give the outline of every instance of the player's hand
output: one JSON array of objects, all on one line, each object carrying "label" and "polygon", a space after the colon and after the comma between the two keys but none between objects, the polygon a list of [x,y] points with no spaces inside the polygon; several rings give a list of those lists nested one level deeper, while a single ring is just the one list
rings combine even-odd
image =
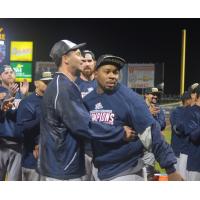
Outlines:
[{"label": "player's hand", "polygon": [[9,92],[10,96],[13,96],[11,97],[15,96],[15,94],[19,91],[19,87],[17,83],[13,83],[9,85]]},{"label": "player's hand", "polygon": [[6,99],[3,101],[1,106],[1,110],[5,112],[11,108],[13,107],[13,102],[15,98],[14,97],[10,97],[12,98]]},{"label": "player's hand", "polygon": [[0,93],[0,100],[3,100],[6,95],[6,93]]},{"label": "player's hand", "polygon": [[131,128],[127,126],[124,126],[125,133],[124,140],[126,141],[130,141],[134,139],[135,139],[136,135],[136,132]]},{"label": "player's hand", "polygon": [[160,111],[160,109],[153,104],[151,104],[149,108],[150,111],[153,116],[156,116]]},{"label": "player's hand", "polygon": [[171,181],[184,181],[184,180],[181,175],[177,172],[174,172],[168,175],[168,180]]},{"label": "player's hand", "polygon": [[35,145],[35,147],[33,151],[33,156],[34,154],[35,159],[38,159],[39,153],[39,145]]},{"label": "player's hand", "polygon": [[25,78],[23,82],[20,82],[20,92],[24,95],[26,95],[28,93],[29,89],[29,84],[27,80]]}]

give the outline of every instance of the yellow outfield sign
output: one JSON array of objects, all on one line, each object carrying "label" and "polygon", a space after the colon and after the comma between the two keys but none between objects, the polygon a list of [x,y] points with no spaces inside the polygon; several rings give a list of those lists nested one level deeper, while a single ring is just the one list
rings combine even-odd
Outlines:
[{"label": "yellow outfield sign", "polygon": [[33,53],[33,42],[31,41],[11,41],[10,59],[10,61],[32,61]]},{"label": "yellow outfield sign", "polygon": [[6,37],[5,32],[3,28],[4,27],[0,27],[0,40],[1,40],[5,41]]},{"label": "yellow outfield sign", "polygon": [[26,80],[28,82],[32,82],[32,78],[25,78],[27,79],[23,78],[16,78],[15,81],[18,82],[22,82]]}]

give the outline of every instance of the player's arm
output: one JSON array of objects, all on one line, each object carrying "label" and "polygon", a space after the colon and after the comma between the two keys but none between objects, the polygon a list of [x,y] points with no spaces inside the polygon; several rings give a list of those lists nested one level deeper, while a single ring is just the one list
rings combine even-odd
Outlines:
[{"label": "player's arm", "polygon": [[[160,126],[157,121],[153,119],[151,114],[148,109],[148,108],[145,103],[142,99],[136,96],[134,103],[133,101],[129,102],[129,108],[131,112],[129,112],[129,120],[135,128],[135,129],[138,134],[138,136],[146,149],[149,151],[152,151],[154,155],[156,160],[158,161],[162,168],[165,168],[168,174],[172,174],[177,172],[176,171],[174,165],[177,161],[172,149],[169,144],[166,143],[161,133]],[[182,178],[178,175],[180,179],[179,180]],[[177,175],[172,176],[173,177]]]},{"label": "player's arm", "polygon": [[184,121],[185,126],[184,124],[186,134],[188,135],[190,140],[195,143],[195,142],[199,142],[200,138],[200,127],[198,123],[199,120],[197,119],[196,114],[192,111],[194,110],[189,109],[187,112],[187,116],[186,114]]},{"label": "player's arm", "polygon": [[182,135],[181,134],[180,125],[180,121],[179,123],[177,119],[178,117],[177,110],[176,109],[172,111],[170,115],[170,121],[172,132],[172,133],[177,135],[178,136]]},{"label": "player's arm", "polygon": [[166,125],[165,115],[163,110],[164,109],[160,108],[160,112],[157,114],[157,118],[156,119],[160,125],[161,129],[161,131],[165,129]]},{"label": "player's arm", "polygon": [[199,142],[200,140],[200,126],[196,126],[198,127],[196,128],[192,131],[191,130],[190,137],[191,141],[195,142]]},{"label": "player's arm", "polygon": [[17,128],[19,129],[18,131],[22,133],[23,132],[27,130],[32,130],[32,129],[37,127],[39,130],[40,120],[40,113],[39,109],[35,108],[35,112],[32,110],[24,100],[22,100],[18,108],[17,115]]},{"label": "player's arm", "polygon": [[184,116],[183,120],[184,128],[185,135],[187,136],[194,142],[199,139],[200,139],[200,128],[197,122],[199,120],[196,117],[195,113],[192,109],[191,107],[191,109],[187,109]]}]

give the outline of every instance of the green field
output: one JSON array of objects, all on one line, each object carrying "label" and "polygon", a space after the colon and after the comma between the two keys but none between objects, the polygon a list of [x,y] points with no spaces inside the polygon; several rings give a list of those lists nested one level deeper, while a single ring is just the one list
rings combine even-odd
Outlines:
[{"label": "green field", "polygon": [[[164,131],[164,136],[166,141],[170,144],[171,142],[171,127],[168,125]],[[166,173],[164,169],[163,170],[157,162],[156,161],[155,169],[159,171],[161,172],[159,173]]]}]

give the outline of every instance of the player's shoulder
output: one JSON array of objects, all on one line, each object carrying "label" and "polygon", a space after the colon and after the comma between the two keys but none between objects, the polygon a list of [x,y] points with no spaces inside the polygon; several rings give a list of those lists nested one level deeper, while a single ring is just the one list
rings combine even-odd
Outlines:
[{"label": "player's shoulder", "polygon": [[2,86],[0,86],[0,91],[1,93],[6,92],[8,92],[8,89]]},{"label": "player's shoulder", "polygon": [[136,100],[140,101],[142,100],[143,102],[144,98],[142,96],[134,91],[132,90],[134,89],[129,88],[126,86],[122,84],[120,84],[120,91],[124,96],[126,98],[129,100],[134,100],[138,101]]},{"label": "player's shoulder", "polygon": [[34,99],[36,98],[36,95],[34,91],[33,93],[32,93],[25,97],[20,101],[20,104],[24,104],[22,105],[28,104]]}]

